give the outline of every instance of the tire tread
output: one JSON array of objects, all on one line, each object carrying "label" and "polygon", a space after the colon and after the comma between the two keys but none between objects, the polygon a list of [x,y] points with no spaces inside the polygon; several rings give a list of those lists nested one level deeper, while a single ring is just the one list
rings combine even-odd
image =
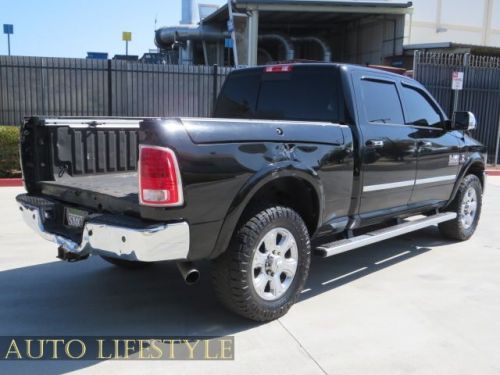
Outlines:
[{"label": "tire tread", "polygon": [[[263,209],[241,225],[235,232],[228,248],[221,256],[214,261],[212,272],[212,280],[216,296],[223,305],[230,310],[247,318],[257,321],[269,321],[283,316],[296,301],[307,278],[310,265],[310,241],[307,229],[301,217],[293,210],[287,207],[275,206]],[[306,248],[302,249],[304,262],[302,272],[296,274],[298,287],[296,292],[287,300],[274,308],[270,308],[253,297],[247,279],[248,265],[251,261],[253,246],[265,228],[276,220],[286,220],[293,224],[299,231]]]}]

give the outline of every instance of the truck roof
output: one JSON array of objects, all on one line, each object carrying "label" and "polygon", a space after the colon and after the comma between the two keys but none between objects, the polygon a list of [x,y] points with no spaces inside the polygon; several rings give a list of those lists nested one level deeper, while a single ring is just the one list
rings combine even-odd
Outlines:
[{"label": "truck roof", "polygon": [[262,65],[254,67],[244,68],[236,70],[235,72],[244,71],[262,71],[262,69],[270,69],[282,67],[291,67],[290,69],[315,66],[319,67],[323,67],[327,66],[334,67],[351,71],[365,71],[368,73],[375,73],[379,75],[384,75],[391,78],[395,80],[403,80],[407,82],[411,82],[421,87],[423,86],[417,81],[409,77],[379,69],[365,66],[361,65],[345,63],[341,63],[305,62],[293,62],[291,63],[283,63],[268,65]]}]

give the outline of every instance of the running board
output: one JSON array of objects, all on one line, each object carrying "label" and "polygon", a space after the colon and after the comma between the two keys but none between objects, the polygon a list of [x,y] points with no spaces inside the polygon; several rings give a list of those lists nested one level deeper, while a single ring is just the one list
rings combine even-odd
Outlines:
[{"label": "running board", "polygon": [[316,248],[316,252],[323,257],[328,257],[355,249],[395,237],[443,222],[449,221],[454,219],[457,217],[457,213],[453,212],[447,212],[411,221],[407,221],[400,224],[385,228],[347,239],[337,241],[319,246]]}]

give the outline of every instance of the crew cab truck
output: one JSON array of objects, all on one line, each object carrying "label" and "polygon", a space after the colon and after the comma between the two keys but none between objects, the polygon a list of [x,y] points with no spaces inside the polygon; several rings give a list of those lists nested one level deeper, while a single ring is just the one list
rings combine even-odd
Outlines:
[{"label": "crew cab truck", "polygon": [[244,317],[259,321],[272,320],[285,314],[296,300],[308,277],[311,253],[327,257],[436,224],[443,235],[454,240],[466,240],[474,233],[480,216],[485,177],[485,148],[468,134],[476,126],[474,116],[467,112],[456,112],[451,121],[423,86],[409,78],[364,67],[340,64],[287,64],[236,70],[228,76],[218,98],[213,118],[67,118],[33,117],[26,120],[21,130],[22,166],[27,193],[16,198],[25,221],[43,237],[58,244],[58,258],[70,261],[82,260],[91,255],[98,255],[118,266],[134,268],[160,261],[175,260],[187,282],[194,282],[199,274],[193,262],[205,259],[213,260],[212,280],[218,297],[225,306]]}]

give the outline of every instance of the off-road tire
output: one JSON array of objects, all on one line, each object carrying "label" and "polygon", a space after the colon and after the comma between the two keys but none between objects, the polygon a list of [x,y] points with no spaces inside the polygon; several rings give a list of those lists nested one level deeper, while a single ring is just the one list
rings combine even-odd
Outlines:
[{"label": "off-road tire", "polygon": [[[453,220],[445,222],[439,224],[440,233],[447,238],[454,240],[463,241],[469,239],[475,231],[477,227],[481,212],[482,204],[482,186],[478,177],[472,174],[468,174],[461,182],[456,195],[453,201],[446,210],[457,213],[457,217]],[[467,228],[464,226],[462,218],[464,214],[462,205],[464,200],[464,196],[470,188],[474,188],[476,194],[477,204],[474,218],[471,225]]]},{"label": "off-road tire", "polygon": [[[212,280],[216,294],[221,303],[230,310],[246,318],[257,321],[270,321],[285,315],[298,298],[308,276],[310,264],[311,252],[310,238],[307,227],[301,217],[291,208],[279,206],[274,206],[267,208],[244,220],[235,231],[227,250],[213,262],[212,273]],[[282,296],[272,301],[265,300],[258,295],[253,284],[253,279],[252,259],[258,245],[267,233],[274,228],[286,228],[294,237],[298,252],[297,268],[293,280]]]}]

